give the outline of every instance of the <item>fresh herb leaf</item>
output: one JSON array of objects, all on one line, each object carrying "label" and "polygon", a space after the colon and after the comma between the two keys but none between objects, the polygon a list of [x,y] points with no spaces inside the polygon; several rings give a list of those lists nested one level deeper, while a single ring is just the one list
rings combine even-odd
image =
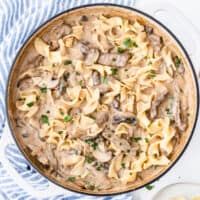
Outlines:
[{"label": "fresh herb leaf", "polygon": [[133,41],[132,43],[131,39],[128,39],[124,41],[124,46],[125,44],[126,48],[128,48],[132,46],[133,46]]},{"label": "fresh herb leaf", "polygon": [[135,47],[139,47],[138,46],[136,42],[133,42],[133,46]]},{"label": "fresh herb leaf", "polygon": [[149,139],[147,138],[145,138],[145,142],[148,143],[149,143]]},{"label": "fresh herb leaf", "polygon": [[43,93],[47,93],[47,88],[45,87],[41,88],[40,87],[40,91]]},{"label": "fresh herb leaf", "polygon": [[96,150],[98,146],[98,143],[94,142],[91,146],[92,146],[94,150]]},{"label": "fresh herb leaf", "polygon": [[52,63],[52,67],[55,67],[57,65],[53,64]]},{"label": "fresh herb leaf", "polygon": [[58,134],[62,134],[64,132],[62,131],[58,131]]},{"label": "fresh herb leaf", "polygon": [[121,163],[121,166],[124,170],[125,166],[125,163]]},{"label": "fresh herb leaf", "polygon": [[114,58],[113,56],[112,61],[115,62],[116,60],[115,56]]},{"label": "fresh herb leaf", "polygon": [[79,83],[80,86],[84,85],[83,84],[83,80],[80,80]]},{"label": "fresh herb leaf", "polygon": [[179,67],[181,63],[181,59],[177,56],[175,56],[174,59],[175,66],[178,68]]},{"label": "fresh herb leaf", "polygon": [[135,137],[134,140],[136,142],[140,141],[142,138],[140,137]]},{"label": "fresh herb leaf", "polygon": [[89,188],[90,190],[94,190],[95,189],[95,185],[90,185]]},{"label": "fresh herb leaf", "polygon": [[147,185],[145,188],[148,190],[151,190],[155,187],[152,185]]},{"label": "fresh herb leaf", "polygon": [[67,179],[71,182],[74,182],[75,181],[75,177],[72,176]]},{"label": "fresh herb leaf", "polygon": [[174,119],[170,119],[170,125],[172,125],[176,122],[175,121]]},{"label": "fresh herb leaf", "polygon": [[90,156],[86,156],[86,162],[90,164],[91,163],[94,161],[94,157]]},{"label": "fresh herb leaf", "polygon": [[49,120],[47,115],[42,115],[41,117],[42,123],[43,123],[46,124],[44,123],[49,124]]},{"label": "fresh herb leaf", "polygon": [[106,75],[103,79],[103,83],[106,84],[108,84],[109,79]]},{"label": "fresh herb leaf", "polygon": [[155,70],[151,69],[153,70],[149,70],[149,77],[153,78],[157,75],[156,74]]},{"label": "fresh herb leaf", "polygon": [[34,102],[31,102],[27,103],[28,108],[29,107],[32,107],[34,104]]},{"label": "fresh herb leaf", "polygon": [[68,115],[65,117],[64,118],[64,122],[68,122],[72,120],[74,118],[72,116]]},{"label": "fresh herb leaf", "polygon": [[121,48],[123,47],[117,47],[117,52],[119,53],[123,53],[125,51]]},{"label": "fresh herb leaf", "polygon": [[66,60],[64,63],[64,65],[67,65],[72,64],[72,61],[70,60]]},{"label": "fresh herb leaf", "polygon": [[113,75],[116,75],[118,73],[118,69],[116,68],[112,68],[110,69]]},{"label": "fresh herb leaf", "polygon": [[169,108],[166,108],[165,110],[167,114],[171,114],[171,112]]}]

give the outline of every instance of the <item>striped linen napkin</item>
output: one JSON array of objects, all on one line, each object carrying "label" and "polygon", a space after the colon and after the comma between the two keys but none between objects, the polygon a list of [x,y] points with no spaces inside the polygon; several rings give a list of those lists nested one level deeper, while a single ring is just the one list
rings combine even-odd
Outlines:
[{"label": "striped linen napkin", "polygon": [[[17,53],[30,35],[32,33],[43,23],[55,15],[68,9],[74,7],[87,4],[102,3],[113,3],[123,5],[134,6],[135,0],[63,0],[0,0],[0,26],[1,24],[0,33],[0,140],[3,133],[4,134],[8,134],[9,129],[5,129],[4,127],[6,123],[5,106],[5,100],[4,102],[6,88],[6,84],[9,72],[15,57]],[[43,190],[48,187],[49,181],[34,170],[28,163],[22,155],[15,144],[11,144],[6,147],[5,154],[11,165],[24,180],[35,189],[35,192]],[[8,171],[4,166],[0,159],[0,200],[38,200],[33,194],[29,194],[20,183],[16,181],[14,176],[12,178]],[[97,197],[68,192],[70,193],[50,196],[47,194],[45,198],[38,198],[43,200],[58,200],[62,199],[71,200],[81,199],[82,200],[94,199]],[[125,194],[106,197],[98,197],[98,199],[107,200],[119,200],[123,199],[128,200],[132,200],[132,193]]]}]

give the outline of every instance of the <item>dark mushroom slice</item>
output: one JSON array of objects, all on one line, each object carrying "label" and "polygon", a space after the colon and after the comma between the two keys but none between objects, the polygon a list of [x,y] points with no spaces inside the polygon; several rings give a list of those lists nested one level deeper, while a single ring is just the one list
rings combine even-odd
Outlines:
[{"label": "dark mushroom slice", "polygon": [[87,65],[91,65],[97,62],[97,61],[99,57],[99,50],[94,48],[93,48],[89,50],[85,59],[84,63]]},{"label": "dark mushroom slice", "polygon": [[50,50],[55,50],[59,48],[58,40],[63,37],[71,33],[71,29],[72,30],[70,26],[66,24],[65,25],[63,21],[61,21],[56,25],[51,29],[52,30],[46,32],[42,37],[42,38],[46,43],[50,45]]},{"label": "dark mushroom slice", "polygon": [[92,74],[93,85],[96,86],[100,84],[101,82],[100,73],[97,71],[93,71]]},{"label": "dark mushroom slice", "polygon": [[154,98],[151,105],[150,111],[150,115],[151,119],[155,118],[157,114],[157,108],[162,102],[165,98],[168,92],[168,89],[164,87],[162,89],[161,87],[158,91],[158,92]]},{"label": "dark mushroom slice", "polygon": [[144,27],[144,31],[148,34],[153,34],[153,27],[149,26],[150,25],[145,25]]},{"label": "dark mushroom slice", "polygon": [[161,36],[155,34],[152,34],[148,35],[148,37],[149,41],[155,52],[159,52],[163,46],[163,41]]},{"label": "dark mushroom slice", "polygon": [[174,98],[173,103],[171,109],[172,114],[174,121],[175,124],[174,124],[180,131],[184,131],[186,129],[187,125],[186,122],[185,124],[181,118],[181,114],[180,101],[179,97],[176,95]]},{"label": "dark mushroom slice", "polygon": [[113,106],[113,108],[118,109],[120,108],[120,99],[119,95],[115,97],[112,104]]},{"label": "dark mushroom slice", "polygon": [[87,55],[88,54],[90,49],[89,48],[87,45],[81,42],[78,43],[78,44],[80,48],[80,50],[83,55]]},{"label": "dark mushroom slice", "polygon": [[107,122],[109,118],[108,112],[102,111],[101,111],[97,113],[96,118],[96,123],[100,126],[101,126]]},{"label": "dark mushroom slice", "polygon": [[112,123],[115,124],[119,124],[124,122],[125,123],[136,125],[137,125],[137,121],[135,117],[130,117],[123,115],[125,116],[115,115],[112,117]]},{"label": "dark mushroom slice", "polygon": [[121,54],[117,53],[104,53],[102,54],[101,54],[98,60],[98,63],[104,65],[119,67],[124,67],[127,63],[130,57],[130,54],[126,53]]}]

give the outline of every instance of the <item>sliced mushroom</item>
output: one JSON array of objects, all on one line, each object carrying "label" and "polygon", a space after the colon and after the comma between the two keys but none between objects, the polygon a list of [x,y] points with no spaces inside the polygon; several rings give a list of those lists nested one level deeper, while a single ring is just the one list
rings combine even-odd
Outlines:
[{"label": "sliced mushroom", "polygon": [[48,159],[51,166],[55,169],[57,169],[58,162],[54,153],[54,151],[56,147],[54,144],[47,144],[46,148],[46,152],[45,153]]},{"label": "sliced mushroom", "polygon": [[152,46],[155,52],[156,50],[156,52],[160,51],[163,45],[162,41],[162,37],[158,35],[154,34],[150,34],[149,36],[148,34],[148,38],[150,42],[150,43]]},{"label": "sliced mushroom", "polygon": [[83,55],[87,55],[88,54],[90,49],[89,48],[86,44],[79,42],[78,44],[80,48],[80,50]]},{"label": "sliced mushroom", "polygon": [[166,87],[160,87],[157,89],[157,93],[154,98],[152,102],[150,112],[150,116],[152,119],[156,117],[157,113],[157,108],[165,98],[166,94],[167,96],[168,90]]},{"label": "sliced mushroom", "polygon": [[144,29],[147,34],[152,34],[153,32],[153,28],[150,26],[146,25],[145,24]]},{"label": "sliced mushroom", "polygon": [[180,104],[180,100],[178,96],[176,95],[174,98],[171,110],[175,123],[175,125],[180,131],[184,131],[186,129],[187,125],[187,124],[182,121],[181,118]]},{"label": "sliced mushroom", "polygon": [[126,53],[121,54],[117,53],[105,53],[101,54],[98,60],[98,63],[104,65],[119,67],[123,67],[127,64],[129,57],[130,59],[130,54]]},{"label": "sliced mushroom", "polygon": [[109,117],[108,113],[104,111],[101,111],[97,113],[96,118],[96,123],[100,126],[101,126],[106,122],[107,122]]},{"label": "sliced mushroom", "polygon": [[107,161],[111,160],[112,156],[112,153],[111,152],[106,150],[105,144],[100,140],[99,139],[99,144],[97,149],[93,152],[94,157],[99,161],[102,162],[109,162]]},{"label": "sliced mushroom", "polygon": [[60,96],[64,94],[66,90],[67,82],[63,79],[61,79],[59,84],[58,87],[57,86],[55,93],[56,91],[56,96],[55,94],[56,98],[60,98]]},{"label": "sliced mushroom", "polygon": [[118,109],[120,108],[120,101],[119,96],[116,96],[113,101],[113,102],[112,106],[113,104],[113,108]]},{"label": "sliced mushroom", "polygon": [[50,50],[55,50],[59,48],[58,39],[59,39],[65,36],[66,35],[68,35],[71,31],[71,27],[68,25],[64,24],[64,22],[63,21],[59,21],[59,23],[53,27],[50,31],[46,32],[42,37],[42,38],[46,43],[50,45]]},{"label": "sliced mushroom", "polygon": [[100,84],[101,80],[100,77],[100,73],[97,71],[93,71],[92,74],[93,85],[95,86]]},{"label": "sliced mushroom", "polygon": [[97,62],[97,61],[99,57],[99,51],[100,50],[96,49],[93,48],[89,50],[85,59],[85,64],[87,65],[91,65]]},{"label": "sliced mushroom", "polygon": [[118,115],[114,115],[112,119],[112,123],[114,124],[118,124],[124,122],[130,124],[136,125],[137,123],[137,121],[135,117],[133,116],[134,117],[130,117],[123,115],[125,116],[121,115],[122,116]]}]

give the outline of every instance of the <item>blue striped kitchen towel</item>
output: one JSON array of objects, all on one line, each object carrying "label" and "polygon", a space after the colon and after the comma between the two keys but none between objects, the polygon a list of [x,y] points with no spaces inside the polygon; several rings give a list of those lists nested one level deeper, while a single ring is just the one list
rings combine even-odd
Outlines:
[{"label": "blue striped kitchen towel", "polygon": [[[53,16],[70,8],[86,4],[101,3],[114,3],[122,5],[134,6],[134,0],[0,0],[0,26],[1,24],[0,33],[0,139],[3,133],[7,135],[9,130],[4,128],[6,123],[5,110],[5,97],[6,83],[11,66],[17,53],[28,37],[43,23]],[[46,197],[36,198],[35,194],[39,191],[45,190],[49,186],[49,181],[35,171],[27,162],[21,154],[15,144],[10,144],[6,146],[4,154],[12,167],[17,173],[29,186],[33,187],[35,192],[31,194],[27,192],[25,186],[17,181],[16,177],[11,176],[8,169],[4,168],[4,163],[0,161],[0,200],[36,200],[40,199],[51,200],[58,200],[62,199],[71,200],[81,199],[84,200],[97,198],[90,196],[77,194],[72,192],[65,194],[62,193],[49,196],[47,191]],[[132,199],[132,193],[106,197],[98,197],[98,199],[107,200],[119,200],[123,199],[130,200]]]}]

